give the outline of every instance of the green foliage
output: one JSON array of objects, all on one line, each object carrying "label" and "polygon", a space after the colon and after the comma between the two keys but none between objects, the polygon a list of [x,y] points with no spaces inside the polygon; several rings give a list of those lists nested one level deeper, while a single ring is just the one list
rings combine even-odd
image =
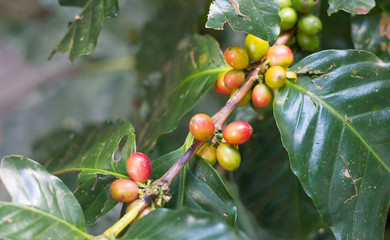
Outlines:
[{"label": "green foliage", "polygon": [[340,0],[328,0],[329,4],[328,13],[329,15],[338,11],[341,10],[345,11],[352,14],[367,14],[375,5],[375,1],[373,0],[352,0],[348,1]]},{"label": "green foliage", "polygon": [[390,35],[386,29],[388,29],[390,25],[390,8],[387,9],[383,8],[375,7],[370,13],[365,16],[357,15],[352,17],[352,38],[356,49],[366,50],[371,52],[375,54],[385,60],[390,61]]},{"label": "green foliage", "polygon": [[372,239],[382,239],[390,200],[390,166],[389,157],[390,124],[390,99],[388,93],[390,86],[390,66],[380,60],[373,54],[362,51],[335,51],[329,50],[314,54],[297,63],[292,69],[301,74],[296,85],[288,82],[287,86],[279,91],[274,102],[275,117],[282,136],[283,143],[289,154],[291,167],[300,180],[306,192],[312,199],[323,219],[331,227],[337,239],[351,238],[356,239],[368,236]]},{"label": "green foliage", "polygon": [[109,18],[116,17],[118,13],[118,0],[88,0],[84,5],[84,1],[74,1],[68,4],[79,6],[84,6],[84,8],[80,15],[75,16],[74,21],[70,23],[66,34],[53,51],[51,55],[55,54],[57,52],[63,53],[70,52],[69,58],[73,62],[78,56],[90,54],[96,47],[97,41],[103,25],[104,21]]},{"label": "green foliage", "polygon": [[155,100],[156,107],[149,118],[148,116],[149,121],[145,123],[145,127],[140,135],[141,147],[139,148],[147,152],[154,146],[158,136],[171,131],[176,128],[180,120],[210,89],[214,84],[219,74],[229,69],[223,59],[218,43],[210,36],[204,36],[196,35],[189,41],[185,42],[172,63],[166,80],[160,90],[160,95]]},{"label": "green foliage", "polygon": [[184,207],[177,210],[159,209],[154,211],[134,224],[134,225],[121,240],[134,239],[152,239],[159,238],[168,240],[183,239],[194,239],[198,240],[205,239],[219,239],[244,240],[248,239],[246,236],[236,229],[225,224],[222,219],[213,214],[209,214],[203,211],[198,211]]},{"label": "green foliage", "polygon": [[65,186],[61,180],[47,172],[42,166],[30,159],[19,156],[8,156],[2,159],[0,169],[0,177],[12,198],[12,203],[4,202],[0,202],[0,215],[2,216],[0,222],[0,238],[15,239],[47,239],[61,237],[69,239],[91,239],[85,231],[85,223],[83,214],[80,206],[76,199],[70,190]]},{"label": "green foliage", "polygon": [[244,32],[254,35],[273,44],[280,32],[280,25],[279,27],[280,20],[278,13],[280,5],[275,1],[261,0],[257,1],[243,0],[216,0],[211,3],[208,15],[208,20],[205,27],[222,30],[225,23],[227,22],[233,30]]}]

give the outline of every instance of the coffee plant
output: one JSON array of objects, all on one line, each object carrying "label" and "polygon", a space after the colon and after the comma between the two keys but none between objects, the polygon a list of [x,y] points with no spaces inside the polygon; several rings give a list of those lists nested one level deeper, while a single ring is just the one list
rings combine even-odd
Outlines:
[{"label": "coffee plant", "polygon": [[[386,0],[215,0],[211,1],[151,0],[60,0],[59,4],[41,3],[53,12],[47,19],[20,25],[18,31],[26,32],[29,27],[39,34],[39,43],[29,43],[30,55],[49,57],[57,68],[71,68],[66,74],[26,96],[16,108],[5,125],[1,145],[0,178],[9,197],[0,200],[0,239],[97,239],[254,239],[369,240],[390,239],[389,212],[390,192],[390,2]],[[62,39],[48,28],[63,30],[69,15],[73,16]],[[21,38],[15,31],[3,30],[9,39]],[[45,39],[59,40],[52,53]],[[57,53],[67,53],[72,64],[62,62],[64,56]]]}]

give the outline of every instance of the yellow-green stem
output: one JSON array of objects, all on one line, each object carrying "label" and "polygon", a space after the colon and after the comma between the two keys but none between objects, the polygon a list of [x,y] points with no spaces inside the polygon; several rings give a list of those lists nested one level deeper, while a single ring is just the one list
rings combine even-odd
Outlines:
[{"label": "yellow-green stem", "polygon": [[144,201],[140,201],[135,207],[128,212],[118,221],[111,227],[105,231],[102,235],[107,238],[112,237],[117,237],[121,231],[127,227],[138,215],[147,205]]}]

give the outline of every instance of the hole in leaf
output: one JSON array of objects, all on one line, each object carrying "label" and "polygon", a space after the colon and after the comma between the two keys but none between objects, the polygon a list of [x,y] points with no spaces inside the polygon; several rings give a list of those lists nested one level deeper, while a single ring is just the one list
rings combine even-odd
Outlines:
[{"label": "hole in leaf", "polygon": [[118,162],[120,158],[123,148],[127,142],[128,140],[128,135],[126,135],[122,137],[117,146],[117,148],[114,153],[113,158],[114,161]]}]

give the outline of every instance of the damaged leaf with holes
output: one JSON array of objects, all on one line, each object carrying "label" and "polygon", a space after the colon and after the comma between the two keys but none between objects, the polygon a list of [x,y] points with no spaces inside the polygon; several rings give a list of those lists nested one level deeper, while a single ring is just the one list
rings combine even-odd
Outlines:
[{"label": "damaged leaf with holes", "polygon": [[[306,192],[313,201],[323,219],[331,228],[337,239],[383,239],[386,220],[390,199],[390,94],[390,64],[382,61],[371,53],[357,50],[327,50],[310,55],[294,65],[291,69],[298,72],[299,77],[296,84],[289,82],[276,95],[274,105],[275,118],[282,137],[282,141],[289,154],[291,168],[298,177]],[[309,74],[307,71],[316,72],[322,74]]]},{"label": "damaged leaf with holes", "polygon": [[45,167],[50,171],[56,174],[60,174],[70,172],[81,172],[78,178],[79,186],[75,193],[75,195],[80,202],[88,224],[94,224],[97,218],[103,215],[115,206],[117,202],[113,202],[108,193],[110,183],[116,178],[128,178],[126,167],[127,158],[135,151],[135,135],[133,126],[128,122],[119,121],[115,122],[107,122],[97,126],[91,127],[82,134],[77,135],[66,144],[51,154],[49,158],[45,161]]}]

